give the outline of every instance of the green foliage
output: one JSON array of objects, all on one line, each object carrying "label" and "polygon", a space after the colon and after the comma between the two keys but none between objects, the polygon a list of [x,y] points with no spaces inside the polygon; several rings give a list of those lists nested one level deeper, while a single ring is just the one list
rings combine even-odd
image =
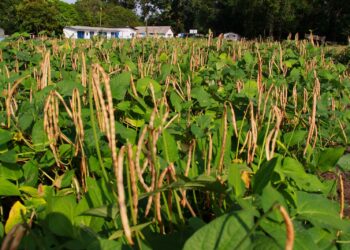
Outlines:
[{"label": "green foliage", "polygon": [[[315,47],[303,41],[289,41],[282,43],[226,42],[208,47],[208,39],[195,39],[77,40],[57,39],[23,40],[23,33],[1,43],[0,82],[0,212],[0,236],[2,241],[11,237],[10,230],[20,223],[27,230],[20,242],[20,249],[129,249],[124,222],[127,217],[135,249],[284,249],[291,224],[286,228],[287,214],[281,215],[281,207],[285,208],[294,229],[294,249],[343,249],[349,239],[350,223],[346,213],[341,219],[341,193],[337,190],[338,174],[346,177],[350,168],[348,151],[350,134],[349,123],[350,119],[349,106],[350,80],[345,66],[325,52],[327,48]],[[271,1],[271,6],[277,13],[281,7]],[[44,59],[50,50],[50,66]],[[123,158],[120,150],[123,146],[127,149]],[[316,99],[316,115],[312,108]],[[40,85],[48,79],[47,87]],[[50,75],[45,74],[45,69],[50,69]],[[126,204],[120,203],[124,195]],[[350,183],[344,177],[345,186]],[[259,66],[259,56],[263,64]],[[117,154],[117,162],[112,152]]]}]

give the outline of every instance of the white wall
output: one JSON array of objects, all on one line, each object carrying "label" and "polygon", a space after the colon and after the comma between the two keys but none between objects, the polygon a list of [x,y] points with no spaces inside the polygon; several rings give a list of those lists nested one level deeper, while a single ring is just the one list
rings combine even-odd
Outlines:
[{"label": "white wall", "polygon": [[[119,30],[119,38],[124,39],[130,39],[134,37],[136,37],[136,31],[135,31],[131,29],[119,29],[114,32],[118,32]],[[64,28],[63,31],[64,37],[67,38],[72,38],[77,39],[78,37],[78,30],[68,28]],[[84,39],[91,39],[90,32],[91,31],[84,31]],[[109,30],[107,33],[107,37],[108,39],[112,38],[111,32]],[[98,35],[98,32],[94,31],[94,36]]]},{"label": "white wall", "polygon": [[76,40],[77,36],[77,32],[74,30],[66,28],[64,28],[63,31],[64,37],[67,38],[75,38]]},{"label": "white wall", "polygon": [[165,35],[166,38],[170,38],[174,37],[174,35],[171,29],[169,29],[167,33]]}]

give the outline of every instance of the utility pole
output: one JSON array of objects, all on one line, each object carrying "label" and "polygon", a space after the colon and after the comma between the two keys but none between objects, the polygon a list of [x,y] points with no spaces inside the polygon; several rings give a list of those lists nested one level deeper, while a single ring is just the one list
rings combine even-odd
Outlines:
[{"label": "utility pole", "polygon": [[102,5],[100,8],[100,27],[102,27]]}]

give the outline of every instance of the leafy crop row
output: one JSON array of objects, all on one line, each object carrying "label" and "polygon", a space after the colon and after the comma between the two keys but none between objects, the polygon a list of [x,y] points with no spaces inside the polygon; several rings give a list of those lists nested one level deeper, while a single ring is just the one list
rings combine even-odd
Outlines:
[{"label": "leafy crop row", "polygon": [[[69,40],[10,40],[0,43],[0,86],[2,90],[0,106],[0,180],[1,212],[0,235],[4,249],[113,249],[126,248],[157,249],[284,249],[349,249],[350,229],[344,184],[350,165],[347,149],[350,132],[350,79],[347,67],[326,56],[325,49],[302,41],[287,41],[283,43],[231,42],[208,40],[97,40],[91,41]],[[329,173],[333,178],[322,178]]]}]

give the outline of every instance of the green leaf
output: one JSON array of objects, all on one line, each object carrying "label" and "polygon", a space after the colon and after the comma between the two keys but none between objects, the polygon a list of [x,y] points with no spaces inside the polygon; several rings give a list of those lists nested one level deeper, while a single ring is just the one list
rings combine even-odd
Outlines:
[{"label": "green leaf", "polygon": [[301,189],[312,192],[318,192],[322,191],[326,188],[325,187],[319,179],[315,175],[309,174],[306,173],[303,166],[298,160],[288,157],[287,157],[283,160],[283,164],[281,170],[281,171],[285,176],[294,180],[296,185]]},{"label": "green leaf", "polygon": [[[204,226],[197,231],[187,240],[183,249],[186,250],[200,249],[204,250],[219,249],[226,249],[228,250],[237,248],[242,249],[248,249],[251,244],[251,240],[249,237],[242,242],[241,242],[245,237],[248,233],[250,229],[253,225],[253,215],[249,210],[242,211],[223,215]],[[241,245],[237,245],[241,243]]]},{"label": "green leaf", "polygon": [[301,130],[294,130],[296,131],[289,132],[284,134],[283,137],[284,144],[289,146],[292,147],[292,146],[299,145],[305,142],[306,134],[307,136],[307,131]]},{"label": "green leaf", "polygon": [[258,91],[258,89],[257,82],[253,80],[248,80],[244,85],[242,92],[244,94],[249,98],[251,99],[255,97],[257,95]]},{"label": "green leaf", "polygon": [[256,193],[261,193],[265,187],[271,180],[274,173],[274,170],[276,167],[281,165],[281,159],[280,157],[276,157],[271,160],[263,164],[254,176],[252,184],[253,192]]},{"label": "green leaf", "polygon": [[81,213],[80,215],[95,216],[95,217],[108,218],[114,219],[119,213],[119,208],[115,205],[105,205],[100,207],[94,208],[92,208]]},{"label": "green leaf", "polygon": [[74,239],[74,230],[73,226],[75,215],[75,208],[77,205],[74,195],[69,195],[65,196],[61,196],[53,197],[49,202],[50,207],[49,212],[46,218],[50,230],[56,234],[56,235],[69,237]]},{"label": "green leaf", "polygon": [[[261,200],[262,207],[265,213],[266,212],[274,205],[277,204],[287,207],[285,201],[284,197],[274,188],[269,183],[264,189],[262,193]],[[274,210],[269,217],[279,222],[283,222],[283,218],[280,213],[276,210]]]},{"label": "green leaf", "polygon": [[41,119],[37,120],[33,127],[32,132],[32,142],[36,149],[41,150],[43,150],[48,142],[48,139],[46,134],[44,130],[43,120],[39,120]]},{"label": "green leaf", "polygon": [[18,123],[19,127],[23,130],[27,130],[32,124],[34,120],[34,118],[31,112],[27,112],[25,113],[24,113],[19,116]]},{"label": "green leaf", "polygon": [[205,107],[207,107],[211,105],[213,101],[210,96],[209,93],[206,92],[202,86],[201,87],[197,87],[193,88],[191,92],[191,96],[196,99],[199,103],[200,106],[204,108]]},{"label": "green leaf", "polygon": [[338,160],[337,165],[344,171],[350,171],[350,154],[346,154],[344,155]]},{"label": "green leaf", "polygon": [[117,75],[116,77],[112,77],[110,83],[111,90],[112,94],[112,97],[117,100],[124,100],[125,96],[126,93],[130,86],[131,78],[131,73],[129,72],[122,72],[122,73]]},{"label": "green leaf", "polygon": [[56,84],[56,88],[57,88],[59,93],[63,96],[68,96],[68,97],[72,96],[73,91],[75,88],[78,89],[78,90],[81,95],[84,91],[84,88],[82,84],[81,83],[73,82],[73,80],[64,80]]},{"label": "green leaf", "polygon": [[328,148],[322,151],[320,154],[318,161],[318,168],[319,168],[323,171],[327,171],[333,168],[341,157],[343,156],[345,149],[341,147],[337,147],[339,148]]},{"label": "green leaf", "polygon": [[296,210],[298,219],[310,221],[313,225],[327,229],[332,228],[337,230],[350,231],[350,221],[340,219],[339,213],[340,211],[338,203],[329,200],[322,195],[308,193],[299,191],[296,193],[297,201],[297,208]]},{"label": "green leaf", "polygon": [[181,106],[182,100],[178,94],[177,95],[174,91],[172,92],[171,92],[170,96],[170,100],[172,105],[175,109],[176,112],[181,112],[182,108],[182,104]]},{"label": "green leaf", "polygon": [[[139,224],[135,226],[130,227],[130,231],[132,232],[136,231],[140,231],[145,228],[154,223],[152,220],[151,222],[143,223],[144,224]],[[124,230],[119,230],[115,232],[109,237],[109,240],[113,240],[121,237],[124,235]]]},{"label": "green leaf", "polygon": [[9,164],[2,162],[4,163],[0,164],[0,177],[5,178],[3,179],[13,180],[17,181],[18,180],[23,176],[23,172],[21,166],[17,164]]},{"label": "green leaf", "polygon": [[252,64],[254,61],[254,59],[251,53],[249,51],[244,54],[244,59],[247,64]]},{"label": "green leaf", "polygon": [[174,162],[178,160],[179,156],[178,154],[178,150],[176,142],[173,136],[166,130],[165,129],[162,133],[160,140],[161,144],[162,151],[162,155],[167,162],[169,164]]},{"label": "green leaf", "polygon": [[17,159],[17,156],[15,151],[13,150],[9,150],[11,151],[8,151],[4,153],[0,154],[0,162],[7,163],[16,163]]},{"label": "green leaf", "polygon": [[241,169],[242,165],[233,163],[233,164],[230,165],[228,171],[228,183],[233,189],[236,196],[239,197],[243,195],[245,191],[245,186],[243,181],[241,178]]},{"label": "green leaf", "polygon": [[3,224],[0,222],[0,238],[2,239],[3,238],[5,233]]},{"label": "green leaf", "polygon": [[128,143],[135,144],[137,135],[137,132],[133,129],[125,127],[124,125],[118,122],[116,122],[115,125],[116,129],[116,133],[118,137],[118,140],[120,140],[124,143]]},{"label": "green leaf", "polygon": [[1,182],[0,189],[0,196],[20,196],[20,193],[16,185],[9,181],[5,179],[1,178],[0,179],[0,184]]},{"label": "green leaf", "polygon": [[2,145],[8,142],[12,139],[12,135],[11,132],[10,132],[6,130],[0,129],[0,145]]},{"label": "green leaf", "polygon": [[158,82],[150,78],[146,77],[138,80],[136,86],[137,91],[141,94],[146,96],[147,90],[149,90],[150,85],[152,85],[155,93],[156,97],[159,97],[159,95],[161,92],[161,87]]},{"label": "green leaf", "polygon": [[[99,239],[97,240],[92,242],[92,244],[88,246],[87,250],[93,250],[97,249],[106,250],[120,250],[124,249],[123,245],[121,241],[117,241],[104,239]],[[127,249],[126,247],[125,249]]]}]

